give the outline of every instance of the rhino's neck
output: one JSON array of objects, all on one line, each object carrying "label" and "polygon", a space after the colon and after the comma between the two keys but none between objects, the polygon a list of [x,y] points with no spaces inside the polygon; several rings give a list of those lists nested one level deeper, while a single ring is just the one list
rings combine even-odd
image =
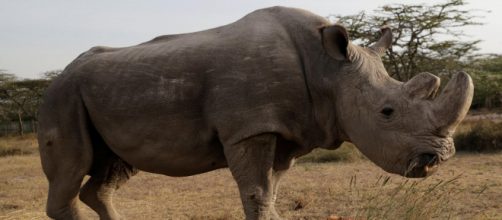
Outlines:
[{"label": "rhino's neck", "polygon": [[301,26],[302,31],[298,31],[299,27],[294,29],[286,28],[289,30],[295,30],[290,35],[292,41],[295,45],[298,54],[301,61],[303,75],[308,92],[310,104],[313,111],[312,120],[317,130],[311,132],[317,132],[320,134],[312,144],[316,147],[328,148],[330,149],[338,147],[344,141],[346,136],[337,126],[338,122],[335,105],[336,101],[333,95],[333,89],[329,75],[338,73],[332,71],[339,71],[341,64],[337,63],[333,63],[333,61],[324,51],[321,41],[321,36],[318,28],[325,24],[326,20],[322,20],[317,20],[318,23],[312,21],[308,24]]},{"label": "rhino's neck", "polygon": [[343,135],[337,127],[337,118],[335,108],[335,101],[332,95],[332,88],[330,84],[326,82],[326,76],[333,73],[329,71],[337,70],[331,65],[333,62],[324,51],[321,39],[320,28],[331,24],[328,20],[322,17],[300,9],[289,9],[281,7],[274,7],[262,12],[268,16],[272,16],[276,22],[280,23],[284,29],[286,34],[285,38],[290,40],[296,51],[296,53],[301,64],[302,72],[309,99],[309,104],[312,110],[311,115],[311,119],[308,123],[308,135],[306,143],[310,147],[336,147],[342,143]]}]

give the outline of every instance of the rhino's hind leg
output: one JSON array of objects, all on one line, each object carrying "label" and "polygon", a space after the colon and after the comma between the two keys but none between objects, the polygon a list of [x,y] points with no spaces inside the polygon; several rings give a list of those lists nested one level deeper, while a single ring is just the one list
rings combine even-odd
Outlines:
[{"label": "rhino's hind leg", "polygon": [[[85,150],[85,144],[79,143],[81,141],[76,138],[49,138],[53,135],[39,134],[40,156],[41,154],[43,169],[49,182],[49,190],[46,211],[48,216],[54,219],[81,219],[78,207],[78,202],[77,197],[83,179],[91,167],[91,150]],[[56,130],[52,133],[58,133]],[[73,150],[66,150],[68,149],[75,149]]]},{"label": "rhino's hind leg", "polygon": [[265,134],[252,137],[230,146],[225,146],[225,155],[231,172],[238,185],[242,202],[244,207],[245,215],[247,220],[262,220],[275,219],[279,218],[274,209],[274,173],[273,169],[276,140],[276,135],[272,134]]},{"label": "rhino's hind leg", "polygon": [[74,178],[63,177],[59,180],[51,181],[49,183],[49,193],[47,203],[47,214],[50,218],[57,219],[82,219],[78,207],[78,203],[76,198],[78,194],[83,177],[72,179]]},{"label": "rhino's hind leg", "polygon": [[107,149],[102,148],[104,152],[95,152],[93,167],[90,173],[91,177],[85,184],[80,191],[80,200],[82,201],[99,214],[100,219],[120,219],[120,216],[115,209],[112,202],[112,198],[115,191],[129,179],[133,175],[137,173],[137,170],[131,166]]}]

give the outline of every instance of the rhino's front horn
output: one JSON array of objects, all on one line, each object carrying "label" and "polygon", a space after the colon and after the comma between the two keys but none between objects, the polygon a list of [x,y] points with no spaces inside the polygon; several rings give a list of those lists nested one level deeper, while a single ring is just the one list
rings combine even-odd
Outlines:
[{"label": "rhino's front horn", "polygon": [[436,100],[434,100],[435,104],[433,105],[435,117],[438,121],[439,129],[440,133],[445,136],[451,136],[457,126],[466,115],[472,102],[474,86],[471,78],[466,72],[460,72],[455,75],[448,83]]},{"label": "rhino's front horn", "polygon": [[388,26],[382,26],[381,29],[382,35],[379,40],[369,47],[376,52],[381,56],[384,55],[386,50],[391,47],[393,39],[392,32],[391,28]]}]

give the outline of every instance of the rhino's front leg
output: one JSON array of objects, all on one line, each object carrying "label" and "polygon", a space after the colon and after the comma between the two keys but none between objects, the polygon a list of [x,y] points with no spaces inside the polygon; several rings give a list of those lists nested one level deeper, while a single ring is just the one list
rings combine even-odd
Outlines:
[{"label": "rhino's front leg", "polygon": [[276,144],[276,136],[272,134],[264,134],[246,139],[236,144],[225,146],[225,155],[227,159],[228,165],[238,185],[245,214],[247,220],[266,220],[277,217],[276,213],[272,214],[274,198],[274,174],[273,170],[274,156]]}]

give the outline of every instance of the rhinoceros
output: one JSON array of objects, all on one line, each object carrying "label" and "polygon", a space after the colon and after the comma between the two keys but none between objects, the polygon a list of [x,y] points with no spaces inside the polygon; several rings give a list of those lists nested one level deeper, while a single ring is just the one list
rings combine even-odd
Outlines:
[{"label": "rhinoceros", "polygon": [[[77,197],[96,212],[101,219],[116,219],[121,218],[112,205],[112,194],[139,170],[178,177],[197,174],[228,167],[238,185],[246,219],[280,219],[274,206],[281,176],[291,167],[295,159],[317,148],[335,149],[345,141],[352,142],[367,158],[386,171],[408,177],[425,177],[434,172],[440,164],[455,153],[452,134],[467,112],[473,96],[473,85],[470,76],[464,72],[456,73],[437,97],[440,79],[429,73],[420,74],[405,83],[395,80],[388,75],[380,58],[392,44],[392,31],[387,26],[381,29],[381,38],[370,47],[361,47],[351,43],[347,31],[342,25],[330,23],[327,19],[303,10],[283,7],[273,7],[254,11],[234,23],[200,32],[161,36],[135,46],[119,48],[95,47],[77,57],[47,89],[39,114],[39,129],[38,138],[42,166],[49,182],[49,188],[46,213],[49,217],[57,219],[80,219]],[[91,176],[81,188],[81,183],[86,175]]]}]

